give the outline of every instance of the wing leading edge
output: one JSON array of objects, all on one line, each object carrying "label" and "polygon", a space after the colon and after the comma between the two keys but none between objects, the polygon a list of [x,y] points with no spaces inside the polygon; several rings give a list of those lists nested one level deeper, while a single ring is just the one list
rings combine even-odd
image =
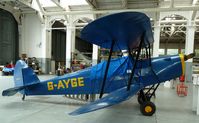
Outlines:
[{"label": "wing leading edge", "polygon": [[140,85],[136,84],[133,85],[131,85],[131,87],[130,91],[127,91],[127,87],[124,87],[117,90],[102,98],[94,102],[92,102],[84,106],[83,106],[76,110],[68,114],[71,115],[77,115],[90,112],[105,108],[113,105],[118,104],[128,99],[133,96],[141,89]]}]

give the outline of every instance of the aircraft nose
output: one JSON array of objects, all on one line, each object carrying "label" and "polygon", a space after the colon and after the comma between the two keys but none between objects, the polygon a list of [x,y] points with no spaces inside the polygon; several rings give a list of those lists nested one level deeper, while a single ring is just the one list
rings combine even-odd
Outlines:
[{"label": "aircraft nose", "polygon": [[182,75],[186,74],[185,73],[185,61],[187,61],[189,59],[193,58],[195,55],[195,53],[192,53],[187,55],[179,54],[181,60],[182,68]]}]

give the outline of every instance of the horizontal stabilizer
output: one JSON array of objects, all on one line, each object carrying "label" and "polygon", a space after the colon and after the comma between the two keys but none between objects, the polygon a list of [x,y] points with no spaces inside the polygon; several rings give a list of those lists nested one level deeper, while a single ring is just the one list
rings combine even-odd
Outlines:
[{"label": "horizontal stabilizer", "polygon": [[2,96],[12,96],[16,94],[18,92],[26,88],[31,87],[37,84],[38,84],[40,83],[36,83],[32,84],[23,86],[20,86],[12,88],[5,90],[2,92]]},{"label": "horizontal stabilizer", "polygon": [[130,91],[127,91],[127,87],[124,87],[115,91],[111,93],[105,97],[98,100],[94,102],[92,102],[84,106],[83,106],[76,110],[68,114],[71,115],[77,115],[90,112],[93,111],[105,108],[122,102],[128,99],[133,96],[140,90],[140,86],[138,85],[131,85],[131,87]]}]

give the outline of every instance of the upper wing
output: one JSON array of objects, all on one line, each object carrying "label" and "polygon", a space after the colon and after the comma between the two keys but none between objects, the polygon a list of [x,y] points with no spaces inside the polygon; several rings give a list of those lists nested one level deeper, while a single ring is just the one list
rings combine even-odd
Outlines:
[{"label": "upper wing", "polygon": [[81,39],[97,45],[101,47],[110,49],[111,47],[112,41],[115,41],[115,44],[113,48],[114,51],[119,50],[128,50],[128,48],[133,49],[138,48],[139,45],[141,40],[142,36],[144,37],[143,47],[148,46],[148,41],[151,45],[153,42],[153,35],[151,27],[150,18],[145,15],[144,13],[136,12],[120,12],[122,13],[118,13],[109,15],[99,18],[85,26],[81,32]]},{"label": "upper wing", "polygon": [[128,99],[133,96],[141,89],[139,85],[135,84],[137,85],[131,85],[131,87],[130,91],[127,91],[127,87],[124,87],[115,91],[111,93],[105,97],[98,100],[94,102],[92,102],[84,106],[83,106],[76,110],[68,114],[73,115],[77,115],[81,114],[86,113],[97,110],[107,107],[120,103]]}]

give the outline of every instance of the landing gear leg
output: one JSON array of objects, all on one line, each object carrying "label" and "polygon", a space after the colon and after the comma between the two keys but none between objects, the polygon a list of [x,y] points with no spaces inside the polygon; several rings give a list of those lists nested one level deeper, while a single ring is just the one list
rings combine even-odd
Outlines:
[{"label": "landing gear leg", "polygon": [[143,103],[145,100],[143,89],[142,91],[141,89],[138,95],[137,100],[139,104],[143,104]]},{"label": "landing gear leg", "polygon": [[[139,104],[142,104],[147,101],[150,101],[150,95],[144,94],[142,90],[141,90],[139,94],[138,95],[137,100]],[[141,93],[141,91],[142,91],[142,92]]]},{"label": "landing gear leg", "polygon": [[23,94],[22,99],[23,102],[25,99],[25,94]]}]

